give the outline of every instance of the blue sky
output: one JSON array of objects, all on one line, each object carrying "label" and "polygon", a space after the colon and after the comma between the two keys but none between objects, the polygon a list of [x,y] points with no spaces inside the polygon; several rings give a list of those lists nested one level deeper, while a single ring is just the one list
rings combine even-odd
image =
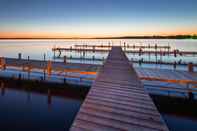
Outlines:
[{"label": "blue sky", "polygon": [[197,0],[0,0],[0,35],[5,34],[16,35],[21,36],[25,34],[37,36],[59,36],[72,37],[76,36],[80,37],[93,36],[113,36],[136,35],[159,35],[197,33]]}]

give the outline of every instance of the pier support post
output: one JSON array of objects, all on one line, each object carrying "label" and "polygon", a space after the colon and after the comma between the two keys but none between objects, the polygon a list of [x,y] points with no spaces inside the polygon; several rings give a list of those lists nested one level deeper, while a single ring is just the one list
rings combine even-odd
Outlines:
[{"label": "pier support post", "polygon": [[43,74],[44,72],[43,76],[45,82],[46,79],[46,69],[44,67]]},{"label": "pier support post", "polygon": [[174,61],[173,66],[174,70],[176,70],[177,63],[175,62],[177,61]]},{"label": "pier support post", "polygon": [[194,68],[193,63],[189,63],[188,66],[188,71],[190,72],[194,72],[193,66]]},{"label": "pier support post", "polygon": [[5,93],[5,89],[4,82],[1,82],[0,89],[1,87],[1,94],[3,97]]},{"label": "pier support post", "polygon": [[59,53],[58,57],[61,57],[62,52],[61,51],[59,48]]},{"label": "pier support post", "polygon": [[65,85],[66,83],[66,77],[64,77],[63,82]]},{"label": "pier support post", "polygon": [[27,69],[28,73],[28,79],[30,79],[31,68],[31,64],[30,66],[29,64],[27,68],[29,69]]},{"label": "pier support post", "polygon": [[44,60],[45,62],[46,60],[46,56],[45,52],[43,56]]},{"label": "pier support post", "polygon": [[22,54],[20,53],[18,53],[18,59],[21,60],[22,58]]},{"label": "pier support post", "polygon": [[66,65],[67,59],[66,61],[67,57],[65,55],[64,58],[64,62]]},{"label": "pier support post", "polygon": [[194,100],[194,95],[191,90],[190,92],[189,90],[188,94],[189,100],[192,101]]},{"label": "pier support post", "polygon": [[56,58],[56,54],[54,49],[53,54],[53,58],[55,59]]},{"label": "pier support post", "polygon": [[92,56],[93,62],[95,60],[95,56]]},{"label": "pier support post", "polygon": [[93,46],[93,53],[95,53],[95,46]]},{"label": "pier support post", "polygon": [[0,69],[1,69],[5,70],[6,68],[6,63],[5,58],[1,57],[0,57]]},{"label": "pier support post", "polygon": [[124,41],[124,51],[126,51],[126,43]]},{"label": "pier support post", "polygon": [[51,75],[52,67],[52,62],[50,61],[48,61],[47,66],[47,72],[49,76]]}]

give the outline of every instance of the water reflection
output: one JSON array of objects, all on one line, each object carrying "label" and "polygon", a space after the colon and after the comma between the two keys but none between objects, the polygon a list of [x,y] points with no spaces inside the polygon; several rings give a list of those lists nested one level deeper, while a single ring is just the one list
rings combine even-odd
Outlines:
[{"label": "water reflection", "polygon": [[1,94],[3,97],[5,93],[5,89],[4,82],[1,81],[1,85],[0,83],[1,87],[0,85],[1,89]]},{"label": "water reflection", "polygon": [[[75,116],[78,111],[83,100],[82,97],[76,97],[74,96],[79,95],[77,91],[73,91],[69,89],[70,88],[65,86],[65,89],[42,89],[40,90],[35,86],[36,89],[24,86],[24,84],[21,85],[16,83],[12,84],[1,81],[0,84],[1,95],[0,98],[0,130],[5,131],[21,131],[25,130],[32,131],[38,130],[47,131],[63,131],[68,130]],[[6,88],[6,93],[5,91]]]},{"label": "water reflection", "polygon": [[189,117],[180,116],[172,114],[162,114],[163,118],[165,119],[168,126],[170,130],[171,131],[197,131],[197,121],[196,117],[195,119],[193,119]]},{"label": "water reflection", "polygon": [[48,98],[47,96],[48,109],[50,109],[52,102],[52,96],[49,88],[48,91]]}]

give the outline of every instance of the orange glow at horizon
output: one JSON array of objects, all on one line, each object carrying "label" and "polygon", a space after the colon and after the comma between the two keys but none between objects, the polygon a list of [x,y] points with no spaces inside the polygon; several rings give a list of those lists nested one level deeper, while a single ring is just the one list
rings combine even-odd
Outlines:
[{"label": "orange glow at horizon", "polygon": [[100,33],[102,32],[96,33],[90,33],[92,32],[86,33],[63,33],[49,32],[51,33],[45,32],[0,32],[0,38],[86,38],[103,37],[114,37],[131,36],[151,36],[158,35],[162,36],[175,35],[192,35],[197,34],[197,31],[180,31],[176,30],[178,31],[166,32],[159,32],[153,31],[141,33],[142,32],[132,32],[116,33],[117,32],[109,33]]}]

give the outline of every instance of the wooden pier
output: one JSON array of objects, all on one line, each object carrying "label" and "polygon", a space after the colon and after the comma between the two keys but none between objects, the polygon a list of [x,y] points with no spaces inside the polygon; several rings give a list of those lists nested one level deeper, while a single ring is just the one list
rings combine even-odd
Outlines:
[{"label": "wooden pier", "polygon": [[[128,49],[124,49],[124,52],[130,54],[137,54],[141,56],[142,55],[154,55],[158,56],[173,55],[175,57],[177,57],[179,54],[180,56],[189,55],[196,56],[197,54],[197,52],[184,51],[174,50],[173,51],[167,50],[169,51],[161,50],[143,50],[140,48],[139,50],[137,47],[137,50]],[[100,49],[90,48],[82,48],[70,47],[62,48],[58,47],[56,48],[52,48],[52,50],[54,53],[54,58],[56,55],[56,52],[58,52],[58,55],[57,56],[61,56],[61,55],[63,51],[78,52],[83,52],[81,53],[88,52],[94,52],[92,53],[97,52],[107,53],[112,49],[105,48],[107,49],[98,48]]]},{"label": "wooden pier", "polygon": [[[124,43],[120,45],[122,46],[120,47],[125,48],[140,49],[166,49],[170,50],[171,47],[169,46],[160,46],[156,44],[154,45],[149,45],[151,44],[147,45],[142,46],[144,45],[134,45],[136,44],[132,45]],[[74,47],[79,48],[90,48],[94,49],[99,48],[106,48],[110,49],[114,46],[109,43],[108,45],[90,45],[84,44],[80,45],[78,44],[74,45]]]},{"label": "wooden pier", "polygon": [[75,119],[71,128],[71,131],[80,131],[84,130],[95,131],[116,131],[120,130],[140,131],[167,131],[168,129],[152,100],[148,94],[144,89],[142,84],[134,69],[128,60],[126,56],[120,47],[113,47],[109,54],[107,59],[105,63],[98,73],[97,77],[90,90]]},{"label": "wooden pier", "polygon": [[70,72],[77,72],[83,74],[95,74],[97,70],[98,70],[100,66],[99,65],[85,64],[76,63],[58,62],[42,60],[32,60],[24,59],[8,58],[0,57],[0,69],[4,70],[8,67],[20,68],[21,69],[30,73],[31,72],[35,69],[40,70],[49,74],[54,71],[63,73]]},{"label": "wooden pier", "polygon": [[[58,57],[53,58],[55,59],[62,60],[64,59],[69,60],[84,61],[89,61],[98,62],[102,62],[106,60],[106,58],[105,57],[99,58],[98,58],[94,56],[91,57],[93,58],[89,57],[73,57],[71,54],[70,56]],[[151,60],[147,60],[141,59],[137,60],[131,59],[131,61],[130,59],[131,63],[138,63],[140,65],[145,64],[149,64],[164,65],[169,65],[174,66],[175,64],[175,62],[167,61],[163,61],[159,60],[155,61]],[[187,62],[181,61],[182,62],[176,61],[176,66],[183,65],[181,66],[186,66],[191,62]],[[196,67],[197,67],[197,63],[193,63],[193,66]]]}]

